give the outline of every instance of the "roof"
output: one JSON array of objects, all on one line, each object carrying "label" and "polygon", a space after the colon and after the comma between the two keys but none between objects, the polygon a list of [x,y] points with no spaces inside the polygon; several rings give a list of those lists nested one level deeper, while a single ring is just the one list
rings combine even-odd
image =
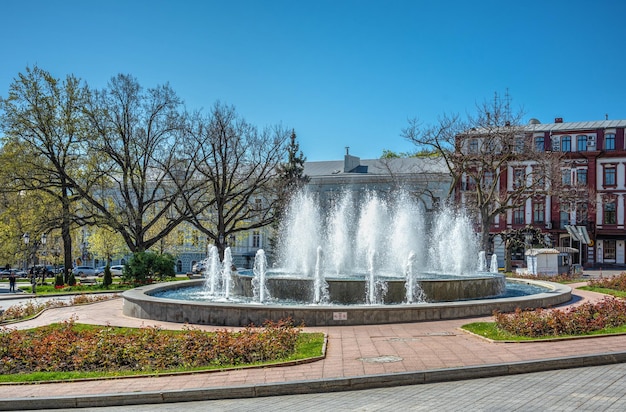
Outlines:
[{"label": "roof", "polygon": [[421,157],[413,157],[409,158],[375,159],[359,159],[359,166],[351,171],[344,171],[345,161],[341,160],[305,162],[303,174],[310,177],[346,175],[379,175],[402,174],[427,173],[448,174],[449,172],[445,164],[441,158]]},{"label": "roof", "polygon": [[604,129],[611,128],[626,127],[626,120],[601,120],[599,121],[592,121],[553,123],[548,123],[544,124],[540,123],[533,123],[524,126],[525,130],[532,132],[562,132],[582,130],[593,129]]}]

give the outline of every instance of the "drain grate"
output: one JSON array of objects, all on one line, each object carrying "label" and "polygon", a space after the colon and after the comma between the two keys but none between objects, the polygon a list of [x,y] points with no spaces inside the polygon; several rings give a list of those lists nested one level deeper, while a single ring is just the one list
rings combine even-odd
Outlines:
[{"label": "drain grate", "polygon": [[389,355],[384,355],[386,356],[381,356],[369,358],[359,358],[358,360],[368,363],[386,363],[399,362],[403,360],[403,358],[395,356]]}]

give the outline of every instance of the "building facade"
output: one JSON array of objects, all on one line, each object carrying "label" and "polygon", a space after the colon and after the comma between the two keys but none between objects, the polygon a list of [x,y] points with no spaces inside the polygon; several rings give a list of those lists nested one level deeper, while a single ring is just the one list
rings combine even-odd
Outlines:
[{"label": "building facade", "polygon": [[[560,195],[539,191],[526,198],[522,205],[510,208],[492,222],[491,232],[495,234],[507,229],[521,229],[528,226],[540,228],[548,235],[553,245],[562,248],[570,248],[572,263],[578,263],[584,266],[626,266],[626,207],[625,203],[626,189],[626,145],[625,138],[626,120],[609,120],[582,122],[565,122],[560,117],[552,123],[541,123],[534,119],[522,128],[522,136],[526,141],[526,147],[534,150],[561,154],[558,167],[552,169],[560,173]],[[528,181],[533,174],[537,176],[536,164],[531,161],[523,162],[511,162],[507,164],[500,175],[501,189],[512,191],[521,182]],[[460,188],[461,200],[464,192],[472,192],[467,184]]]}]

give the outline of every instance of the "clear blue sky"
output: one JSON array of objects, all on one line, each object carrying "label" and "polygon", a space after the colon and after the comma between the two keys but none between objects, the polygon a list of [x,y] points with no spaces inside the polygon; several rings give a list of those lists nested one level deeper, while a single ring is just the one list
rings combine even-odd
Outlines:
[{"label": "clear blue sky", "polygon": [[473,112],[476,105],[508,90],[512,106],[545,123],[561,116],[567,121],[614,119],[626,119],[626,3],[622,0],[517,1],[323,0],[195,0],[103,0],[0,0],[0,96],[5,96],[13,79],[28,66],[38,65],[60,79],[71,73],[96,88],[104,87],[109,79],[119,73],[133,74],[144,88],[168,82],[191,110],[208,110],[217,100],[235,106],[243,118],[260,127],[278,124],[295,129],[304,154],[309,161],[341,159],[348,145],[351,153],[362,158],[378,158],[384,149],[402,152],[413,150],[399,135],[408,118],[416,117],[425,124],[435,124],[440,114]]}]

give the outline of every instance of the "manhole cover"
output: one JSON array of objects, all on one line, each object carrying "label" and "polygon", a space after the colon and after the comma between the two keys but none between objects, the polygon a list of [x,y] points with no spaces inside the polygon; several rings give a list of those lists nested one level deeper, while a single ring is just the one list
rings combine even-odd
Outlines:
[{"label": "manhole cover", "polygon": [[368,358],[359,358],[359,361],[360,360],[367,363],[386,363],[399,362],[403,360],[401,357],[386,355],[387,356],[383,356]]},{"label": "manhole cover", "polygon": [[390,338],[389,341],[396,342],[407,342],[416,341],[420,341],[423,339],[419,338]]},{"label": "manhole cover", "polygon": [[429,336],[454,336],[456,335],[452,332],[431,332],[426,334]]}]

